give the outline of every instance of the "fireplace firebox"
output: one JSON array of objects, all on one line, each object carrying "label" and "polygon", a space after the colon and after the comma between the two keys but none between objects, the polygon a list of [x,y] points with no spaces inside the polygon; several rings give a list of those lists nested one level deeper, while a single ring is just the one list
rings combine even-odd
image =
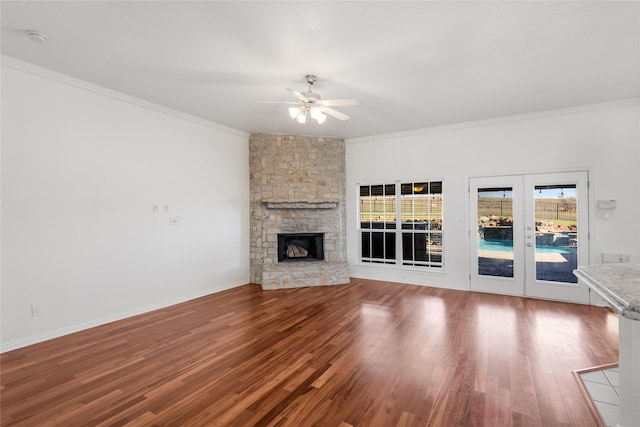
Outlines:
[{"label": "fireplace firebox", "polygon": [[284,234],[278,234],[278,262],[305,261],[320,261],[324,259],[324,250],[323,245],[324,237],[324,233],[288,233]]}]

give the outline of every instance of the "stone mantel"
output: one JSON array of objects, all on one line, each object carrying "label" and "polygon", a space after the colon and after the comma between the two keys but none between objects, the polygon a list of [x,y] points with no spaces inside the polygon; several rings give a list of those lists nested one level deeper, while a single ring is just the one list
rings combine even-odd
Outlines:
[{"label": "stone mantel", "polygon": [[298,200],[266,199],[261,200],[269,209],[333,209],[338,208],[340,201],[334,199]]}]

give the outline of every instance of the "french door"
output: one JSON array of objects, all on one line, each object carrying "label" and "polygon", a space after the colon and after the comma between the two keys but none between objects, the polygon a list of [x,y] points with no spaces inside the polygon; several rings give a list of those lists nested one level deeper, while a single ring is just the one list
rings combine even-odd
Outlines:
[{"label": "french door", "polygon": [[477,291],[588,303],[589,297],[588,286],[579,283],[573,272],[579,265],[588,265],[588,172],[565,172],[474,178],[470,178],[470,273],[471,289]]}]

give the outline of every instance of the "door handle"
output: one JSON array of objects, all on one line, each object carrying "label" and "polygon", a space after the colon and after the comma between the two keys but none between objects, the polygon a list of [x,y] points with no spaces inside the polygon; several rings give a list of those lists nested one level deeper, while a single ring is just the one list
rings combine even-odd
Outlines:
[{"label": "door handle", "polygon": [[532,247],[534,245],[530,242],[529,242],[525,245],[528,247]]}]

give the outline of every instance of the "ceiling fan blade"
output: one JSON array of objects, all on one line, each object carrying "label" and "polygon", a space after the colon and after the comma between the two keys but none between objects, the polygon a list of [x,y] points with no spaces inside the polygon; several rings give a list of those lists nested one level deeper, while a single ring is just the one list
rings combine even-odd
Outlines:
[{"label": "ceiling fan blade", "polygon": [[320,102],[325,106],[331,107],[338,106],[355,106],[360,105],[358,101],[354,99],[336,99],[332,100],[321,100]]},{"label": "ceiling fan blade", "polygon": [[306,103],[310,102],[308,101],[310,100],[301,93],[292,89],[288,89],[288,88],[286,89],[290,91],[301,101]]},{"label": "ceiling fan blade", "polygon": [[349,119],[350,118],[349,116],[331,108],[325,107],[327,106],[323,106],[319,108],[322,112],[332,116],[340,120],[345,121]]}]

